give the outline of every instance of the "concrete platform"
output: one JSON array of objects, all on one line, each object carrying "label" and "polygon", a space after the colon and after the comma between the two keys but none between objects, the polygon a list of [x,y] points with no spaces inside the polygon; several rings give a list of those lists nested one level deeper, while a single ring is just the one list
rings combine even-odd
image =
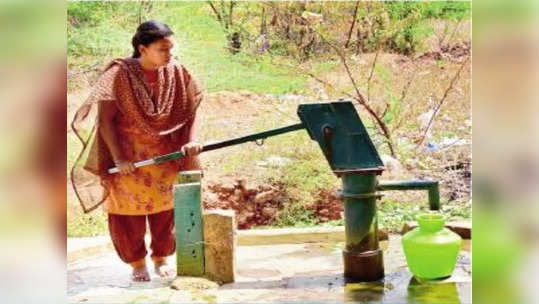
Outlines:
[{"label": "concrete platform", "polygon": [[[173,279],[160,279],[151,272],[152,282],[134,283],[130,281],[130,268],[121,262],[112,249],[105,247],[99,252],[85,257],[80,256],[74,261],[68,264],[68,298],[71,303],[184,303],[188,302],[227,303],[252,302],[261,303],[290,302],[354,302],[401,303],[471,303],[471,266],[470,241],[465,241],[458,259],[458,265],[452,277],[443,281],[426,283],[417,282],[407,268],[400,244],[400,235],[389,235],[389,241],[381,242],[384,250],[386,277],[383,281],[370,283],[346,283],[342,276],[343,269],[341,252],[344,242],[334,242],[268,245],[258,246],[237,246],[237,269],[236,282],[216,287],[209,284],[184,284],[185,288],[180,290],[169,288]],[[173,263],[175,259],[171,258],[169,262]]]}]

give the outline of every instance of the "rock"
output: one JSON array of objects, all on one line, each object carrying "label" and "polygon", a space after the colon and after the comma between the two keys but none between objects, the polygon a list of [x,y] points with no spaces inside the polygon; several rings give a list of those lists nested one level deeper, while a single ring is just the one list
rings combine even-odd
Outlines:
[{"label": "rock", "polygon": [[388,233],[386,231],[379,229],[378,232],[378,237],[380,241],[387,240],[388,240]]},{"label": "rock", "polygon": [[257,194],[254,198],[253,201],[257,204],[261,204],[271,200],[277,196],[278,194],[278,192],[273,190],[268,190],[270,191],[265,191]]},{"label": "rock", "polygon": [[321,14],[316,13],[307,11],[305,11],[300,15],[310,23],[308,24],[314,25],[322,23],[323,19],[323,15]]},{"label": "rock", "polygon": [[235,187],[241,189],[241,190],[245,189],[245,181],[242,179],[237,179],[234,184]]},{"label": "rock", "polygon": [[269,156],[265,161],[266,165],[272,167],[282,167],[287,165],[291,163],[292,161],[291,159],[283,157],[277,156]]},{"label": "rock", "polygon": [[233,194],[232,194],[230,198],[235,201],[238,202],[242,199],[243,195],[243,193],[240,188],[236,189],[235,189]]},{"label": "rock", "polygon": [[327,209],[323,209],[319,210],[318,214],[319,212],[319,216],[320,215],[325,217],[329,215],[329,210]]},{"label": "rock", "polygon": [[227,182],[220,185],[221,190],[227,192],[232,193],[235,189],[235,188],[234,184],[230,183],[231,182]]},{"label": "rock", "polygon": [[219,198],[219,196],[215,193],[207,191],[203,193],[206,197],[204,198],[209,202],[216,202]]},{"label": "rock", "polygon": [[267,217],[272,218],[277,212],[278,211],[277,208],[271,207],[264,207],[262,210],[262,214]]},{"label": "rock", "polygon": [[245,189],[246,193],[249,195],[255,194],[258,190],[258,186],[255,183],[249,182],[247,184],[246,182]]},{"label": "rock", "polygon": [[[460,222],[447,222],[445,223],[445,227],[451,230],[461,236],[461,238],[466,239],[471,239],[471,237],[472,227],[471,222],[462,221],[458,221]],[[418,227],[418,225],[416,221],[412,221],[404,224],[401,231],[401,234],[404,234],[409,231],[417,227]]]},{"label": "rock", "polygon": [[236,245],[235,230],[236,225],[234,219],[236,214],[231,210],[212,210],[204,214],[204,238],[205,270],[205,276],[211,280],[221,283],[230,283],[235,281],[235,249]]}]

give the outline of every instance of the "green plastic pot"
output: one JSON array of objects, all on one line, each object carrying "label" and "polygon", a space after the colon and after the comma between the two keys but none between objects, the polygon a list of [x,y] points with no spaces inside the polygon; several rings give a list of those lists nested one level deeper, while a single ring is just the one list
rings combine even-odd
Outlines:
[{"label": "green plastic pot", "polygon": [[445,221],[444,217],[440,214],[420,214],[417,218],[419,227],[412,230],[405,234],[402,239],[402,243],[408,267],[415,277],[428,280],[445,278],[450,276],[455,268],[457,257],[462,241],[459,235],[444,227]]}]

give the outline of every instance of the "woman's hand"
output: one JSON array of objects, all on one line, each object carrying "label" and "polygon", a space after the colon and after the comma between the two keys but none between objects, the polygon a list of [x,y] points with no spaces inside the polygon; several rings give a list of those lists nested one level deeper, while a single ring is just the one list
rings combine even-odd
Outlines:
[{"label": "woman's hand", "polygon": [[190,142],[182,146],[180,151],[186,156],[193,156],[197,155],[202,151],[203,147],[203,145],[199,143],[195,142]]},{"label": "woman's hand", "polygon": [[122,160],[120,160],[115,162],[116,166],[119,170],[121,174],[128,174],[133,173],[136,169],[136,167],[130,162]]}]

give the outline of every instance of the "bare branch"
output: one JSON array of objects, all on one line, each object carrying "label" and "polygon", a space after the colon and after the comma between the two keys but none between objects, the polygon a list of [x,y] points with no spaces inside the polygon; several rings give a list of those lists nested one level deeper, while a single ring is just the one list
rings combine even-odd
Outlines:
[{"label": "bare branch", "polygon": [[[370,74],[367,81],[367,100],[370,101],[370,85],[374,72],[375,67],[378,57],[380,50],[380,48],[377,48],[377,53],[376,51],[375,57],[373,61],[371,69]],[[387,105],[387,102],[386,103]]]},{"label": "bare branch", "polygon": [[365,110],[375,119],[378,125],[381,129],[384,136],[387,140],[388,147],[390,151],[392,157],[396,157],[391,138],[391,134],[386,124],[381,118],[367,102],[364,95],[360,92],[356,81],[353,76],[346,60],[345,56],[339,48],[330,42],[317,31],[315,29],[313,30],[317,33],[324,43],[328,44],[330,47],[334,49],[341,60],[349,78],[352,83],[355,90],[357,96],[353,98],[362,105]]},{"label": "bare branch", "polygon": [[220,14],[215,7],[212,1],[207,1],[207,2],[210,6],[214,12],[217,18],[220,23],[222,22],[222,18]]},{"label": "bare branch", "polygon": [[459,69],[450,82],[449,86],[448,86],[439,102],[435,108],[433,113],[431,116],[423,135],[422,136],[419,142],[416,147],[416,149],[423,144],[424,141],[434,119],[443,104],[449,93],[453,88],[460,75],[461,72],[465,66],[467,66],[468,60],[469,62],[470,57],[468,56],[464,62],[461,65]]},{"label": "bare branch", "polygon": [[144,4],[144,1],[141,1],[139,5],[138,16],[138,24],[142,23],[142,8]]},{"label": "bare branch", "polygon": [[233,27],[232,26],[233,22],[232,23],[233,18],[232,17],[233,13],[233,9],[236,4],[236,2],[234,1],[230,1],[229,12],[228,18],[229,20],[228,19],[229,26]]},{"label": "bare branch", "polygon": [[77,70],[68,70],[67,73],[68,78],[71,77],[73,77],[77,75],[84,74],[92,72],[98,72],[102,70],[99,68],[98,67],[100,63],[96,63],[85,69]]},{"label": "bare branch", "polygon": [[[459,19],[451,35],[449,36],[448,41],[450,42],[453,38],[455,35],[457,31],[460,27],[460,22],[461,24],[462,19]],[[446,39],[447,35],[445,35],[440,43],[440,48],[444,47],[443,46],[444,41],[445,43],[445,37]]]},{"label": "bare branch", "polygon": [[[402,91],[401,92],[400,103],[403,103],[406,98],[407,95],[413,81],[414,80],[418,70],[415,62],[415,58],[412,59],[412,64],[414,65],[414,69],[413,72],[409,78]],[[397,130],[401,127],[404,120],[403,119],[403,115],[400,115],[400,119],[398,119],[398,121],[394,126],[393,130]]]},{"label": "bare branch", "polygon": [[228,24],[226,19],[225,21],[226,15],[225,6],[225,2],[222,0],[221,0],[220,11],[221,9],[221,14],[223,22],[222,23],[224,24],[225,30],[228,30]]},{"label": "bare branch", "polygon": [[359,1],[356,1],[355,10],[353,15],[353,19],[349,30],[347,39],[345,44],[345,48],[348,48],[349,43],[351,38],[352,32],[356,22],[359,5]]}]

